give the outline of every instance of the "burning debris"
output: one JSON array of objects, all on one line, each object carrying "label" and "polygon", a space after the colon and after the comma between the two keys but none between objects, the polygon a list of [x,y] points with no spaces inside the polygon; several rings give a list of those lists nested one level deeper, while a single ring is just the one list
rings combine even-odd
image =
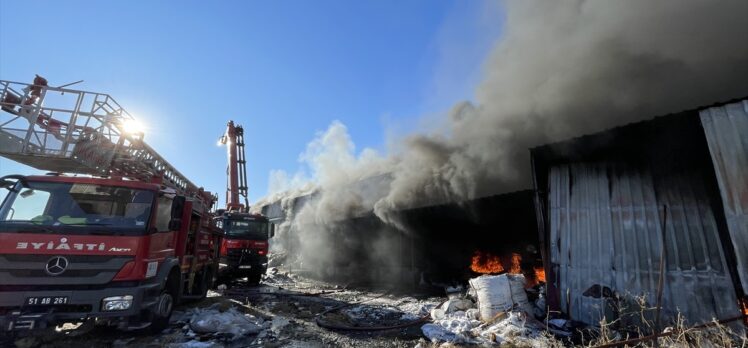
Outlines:
[{"label": "burning debris", "polygon": [[499,257],[488,253],[484,253],[480,251],[476,251],[473,256],[470,268],[473,272],[485,274],[496,274],[504,272],[504,268]]},{"label": "burning debris", "polygon": [[534,272],[536,281],[539,283],[545,283],[546,281],[546,277],[544,268],[542,266],[540,267],[534,267]]},{"label": "burning debris", "polygon": [[[495,274],[504,273],[507,269],[506,273],[513,274],[522,274],[521,264],[522,258],[520,254],[516,253],[512,253],[502,261],[503,259],[488,252],[476,251],[473,255],[470,267],[473,272],[484,274]],[[507,264],[507,268],[503,266]]]},{"label": "burning debris", "polygon": [[545,283],[545,272],[542,266],[523,267],[523,257],[518,253],[511,253],[503,257],[497,256],[489,252],[484,252],[476,249],[471,259],[470,271],[480,274],[502,274],[523,275],[527,278],[526,287],[529,288],[541,283]]}]

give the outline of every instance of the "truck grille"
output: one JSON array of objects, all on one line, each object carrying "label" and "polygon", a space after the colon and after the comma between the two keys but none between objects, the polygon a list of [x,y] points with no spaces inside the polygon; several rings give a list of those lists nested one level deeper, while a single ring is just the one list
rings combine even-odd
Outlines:
[{"label": "truck grille", "polygon": [[264,260],[263,256],[258,255],[257,250],[247,249],[228,249],[226,259],[231,264],[251,264],[258,263]]},{"label": "truck grille", "polygon": [[0,284],[8,286],[13,285],[42,285],[105,284],[110,282],[126,262],[133,260],[132,256],[80,255],[63,255],[68,262],[67,266],[61,274],[55,276],[49,275],[46,269],[48,261],[58,255],[0,255]]},{"label": "truck grille", "polygon": [[[27,269],[23,270],[11,270],[7,272],[15,277],[19,278],[38,277],[45,277],[49,276],[45,271],[41,270],[30,270]],[[55,277],[61,278],[70,277],[93,277],[97,275],[102,272],[99,270],[68,270],[63,273]]]},{"label": "truck grille", "polygon": [[26,314],[47,313],[87,313],[92,311],[92,305],[58,305],[56,306],[41,306],[9,307],[0,307],[0,315],[5,315],[16,312],[20,312],[22,316]]},{"label": "truck grille", "polygon": [[[114,258],[132,258],[128,256],[125,256],[91,255],[62,255],[72,263],[105,263]],[[16,254],[6,254],[1,257],[10,262],[42,262],[46,263],[48,260],[57,255],[38,255]]]}]

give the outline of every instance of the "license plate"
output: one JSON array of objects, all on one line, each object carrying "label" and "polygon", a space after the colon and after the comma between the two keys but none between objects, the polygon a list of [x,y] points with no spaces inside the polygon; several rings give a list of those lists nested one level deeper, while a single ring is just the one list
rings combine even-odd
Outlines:
[{"label": "license plate", "polygon": [[33,306],[38,305],[64,305],[68,303],[68,297],[64,296],[42,296],[40,297],[28,297],[26,300],[25,305],[29,305]]},{"label": "license plate", "polygon": [[237,268],[242,269],[250,269],[253,267],[250,265],[241,265]]}]

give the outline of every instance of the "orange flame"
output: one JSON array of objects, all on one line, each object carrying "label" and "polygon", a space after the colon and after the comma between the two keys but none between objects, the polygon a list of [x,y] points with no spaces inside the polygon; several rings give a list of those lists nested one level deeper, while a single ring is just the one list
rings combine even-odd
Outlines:
[{"label": "orange flame", "polygon": [[537,282],[546,282],[546,277],[545,272],[543,267],[534,267],[535,278]]},{"label": "orange flame", "polygon": [[508,273],[513,274],[520,274],[522,273],[521,266],[521,261],[522,259],[520,255],[516,253],[512,253],[511,258],[511,267]]},{"label": "orange flame", "polygon": [[479,251],[475,251],[472,257],[471,267],[470,265],[471,270],[477,273],[481,273],[485,274],[490,273],[499,273],[504,271],[504,267],[502,265],[499,257],[488,253],[483,253]]},{"label": "orange flame", "polygon": [[475,251],[472,257],[471,268],[474,272],[487,274],[488,272],[493,274],[505,272],[508,266],[508,269],[507,273],[514,274],[522,274],[521,263],[522,259],[520,254],[512,253],[509,258],[504,258],[504,262],[502,262],[502,258],[487,252]]}]

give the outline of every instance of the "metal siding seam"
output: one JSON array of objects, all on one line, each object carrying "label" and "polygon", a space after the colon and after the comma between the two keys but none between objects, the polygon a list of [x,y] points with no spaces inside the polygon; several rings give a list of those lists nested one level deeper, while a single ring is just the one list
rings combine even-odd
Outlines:
[{"label": "metal siding seam", "polygon": [[744,292],[748,293],[748,101],[743,101],[723,106],[708,108],[700,112],[702,124],[707,140],[723,202],[725,215],[737,260],[737,267]]},{"label": "metal siding seam", "polygon": [[[685,256],[692,251],[700,250],[701,258],[683,258],[685,269],[668,265],[665,306],[673,313],[677,308],[693,320],[706,320],[730,310],[735,295],[722,296],[730,280],[718,275],[715,267],[703,269],[712,255],[706,252],[705,243],[716,230],[702,227],[715,224],[709,208],[695,197],[700,191],[695,187],[700,177],[698,173],[655,182],[649,173],[638,170],[622,170],[620,177],[610,175],[611,170],[602,170],[616,165],[607,163],[561,165],[551,170],[551,190],[553,199],[560,203],[552,205],[552,215],[567,216],[566,222],[556,217],[552,219],[553,229],[561,240],[560,255],[559,287],[562,291],[562,303],[566,303],[566,291],[570,293],[569,313],[574,319],[589,322],[596,318],[589,308],[583,306],[581,293],[593,284],[607,285],[620,293],[653,295],[654,259],[659,259],[659,242],[652,239],[660,227],[659,204],[664,203],[681,213],[679,219],[670,220],[667,226],[670,243]],[[602,209],[610,211],[609,216],[625,214],[620,218],[622,247],[618,254],[633,256],[634,267],[612,267],[610,261],[615,257],[606,255],[601,246],[608,243],[616,250],[613,219],[605,223]],[[605,276],[606,271],[610,273],[608,279],[626,279],[625,272],[631,272],[634,283],[622,281],[608,281]],[[660,192],[659,202],[653,194],[656,186]],[[677,247],[677,240],[688,246],[684,249]],[[723,257],[719,258],[708,262],[724,262]],[[621,208],[612,209],[618,202],[623,203]],[[684,297],[684,291],[692,292],[692,296]],[[607,191],[614,195],[606,199]],[[697,270],[697,262],[703,263]],[[613,191],[608,191],[606,186],[610,186]],[[569,185],[573,177],[573,186]]]}]

